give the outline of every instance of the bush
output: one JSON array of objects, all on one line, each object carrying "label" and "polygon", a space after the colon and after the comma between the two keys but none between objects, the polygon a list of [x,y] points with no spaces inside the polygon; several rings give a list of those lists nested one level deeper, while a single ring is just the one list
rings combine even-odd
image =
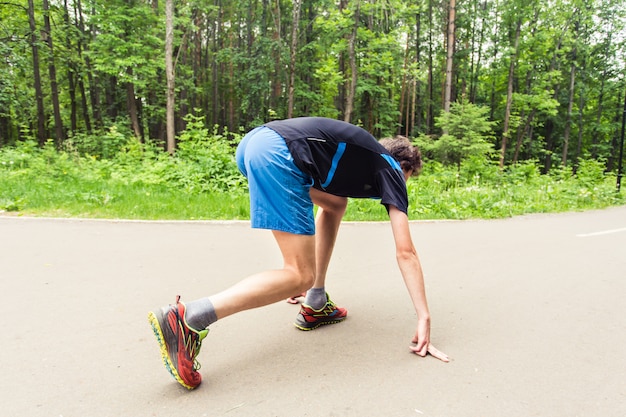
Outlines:
[{"label": "bush", "polygon": [[63,150],[70,152],[77,152],[81,155],[94,156],[99,159],[113,159],[123,148],[127,143],[129,138],[133,137],[132,133],[128,127],[122,124],[115,124],[101,131],[90,134],[82,133],[76,133],[67,139],[63,144]]},{"label": "bush", "polygon": [[[205,128],[200,118],[189,118],[187,129],[180,135],[178,152],[172,157],[153,143],[140,143],[131,135],[125,136],[124,143],[112,158],[103,158],[68,148],[57,152],[52,143],[40,148],[34,141],[25,141],[0,149],[0,211],[26,212],[58,216],[75,215],[94,217],[157,218],[245,218],[249,215],[246,195],[247,183],[235,165],[235,146],[240,139],[239,135]],[[624,203],[624,193],[615,193],[615,175],[605,174],[602,161],[580,160],[576,174],[568,167],[555,168],[547,175],[540,175],[538,165],[532,161],[522,162],[500,171],[497,162],[476,156],[463,159],[460,166],[448,166],[426,158],[422,175],[407,182],[410,219],[441,219],[496,218],[528,213],[591,209]],[[386,220],[387,213],[377,200],[355,199],[350,202],[345,218],[351,220]]]},{"label": "bush", "polygon": [[453,103],[449,112],[443,112],[436,120],[436,126],[446,132],[437,139],[424,135],[419,136],[416,141],[424,154],[447,165],[455,165],[460,169],[461,163],[469,159],[480,160],[486,160],[493,154],[492,135],[492,128],[494,123],[488,120],[488,108],[479,106],[469,103]]},{"label": "bush", "polygon": [[513,165],[506,167],[505,172],[507,179],[510,183],[517,184],[531,183],[540,177],[540,171],[536,161],[525,161],[519,162]]},{"label": "bush", "polygon": [[187,191],[192,192],[211,191],[234,192],[245,192],[247,183],[238,169],[235,159],[235,146],[241,139],[240,135],[227,132],[220,134],[216,125],[211,135],[205,127],[203,119],[189,114],[186,119],[188,128],[179,136],[178,148],[175,158],[175,169],[170,171],[166,175],[168,181],[172,181]]}]

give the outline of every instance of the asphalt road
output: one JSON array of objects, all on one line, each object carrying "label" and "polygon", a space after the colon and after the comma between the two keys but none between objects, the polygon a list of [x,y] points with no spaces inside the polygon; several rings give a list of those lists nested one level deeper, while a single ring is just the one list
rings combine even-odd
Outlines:
[{"label": "asphalt road", "polygon": [[166,373],[146,317],[148,311],[174,301],[176,293],[186,300],[207,296],[252,273],[282,265],[279,253],[269,231],[250,230],[248,223],[95,221],[0,217],[0,289],[3,317],[0,333],[0,416],[38,417],[139,416],[378,416],[447,417],[582,416],[623,417],[626,413],[626,206],[599,211],[520,217],[497,221],[414,222],[411,229],[425,269],[431,313],[433,343],[453,358],[449,364],[409,354],[408,346],[417,320],[396,265],[390,228],[387,223],[347,223],[342,225],[327,285],[332,298],[350,312],[346,322],[303,333],[292,325],[298,308],[284,302],[232,316],[214,324],[199,356],[204,382],[197,390],[187,392]]}]

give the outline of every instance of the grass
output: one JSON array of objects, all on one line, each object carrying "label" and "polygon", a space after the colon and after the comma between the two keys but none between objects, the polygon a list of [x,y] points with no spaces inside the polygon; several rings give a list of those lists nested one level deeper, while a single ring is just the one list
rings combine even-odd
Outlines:
[{"label": "grass", "polygon": [[18,213],[23,215],[61,217],[141,219],[152,220],[161,219],[165,220],[244,219],[249,218],[248,200],[246,195],[232,195],[225,193],[189,193],[158,185],[101,183],[71,181],[52,184],[46,181],[31,181],[27,183],[20,181],[10,182],[4,181],[0,189],[0,210]]},{"label": "grass", "polygon": [[[113,159],[100,159],[69,152],[59,152],[50,146],[42,148],[25,142],[17,147],[0,149],[0,211],[32,216],[141,219],[152,220],[245,220],[249,218],[248,198],[243,177],[237,172],[228,150],[220,148],[211,153],[201,147],[190,154],[188,159],[166,157],[154,151],[131,148],[127,151],[120,151]],[[575,175],[571,169],[555,169],[548,175],[539,175],[536,163],[528,162],[509,167],[504,171],[485,161],[470,161],[459,169],[427,161],[423,174],[408,183],[410,219],[447,219],[500,218],[526,214],[589,210],[625,204],[625,191],[615,192],[615,175],[606,175],[601,161],[581,161]],[[345,219],[356,221],[382,221],[388,219],[385,208],[375,199],[350,200]]]},{"label": "grass", "polygon": [[[39,178],[5,178],[0,177],[0,211],[13,212],[23,215],[61,217],[185,220],[222,220],[233,219],[244,220],[249,218],[248,195],[241,192],[188,192],[159,184],[123,183],[112,181],[93,181],[74,178],[63,179]],[[624,204],[624,191],[620,194],[615,193],[613,184],[608,181],[591,189],[553,181],[532,182],[520,184],[487,185],[447,188],[432,186],[433,179],[425,176],[412,181],[409,186],[411,219],[446,219],[499,218],[525,214],[586,210]],[[376,200],[362,199],[351,199],[344,219],[356,221],[382,221],[388,219],[385,208]]]}]

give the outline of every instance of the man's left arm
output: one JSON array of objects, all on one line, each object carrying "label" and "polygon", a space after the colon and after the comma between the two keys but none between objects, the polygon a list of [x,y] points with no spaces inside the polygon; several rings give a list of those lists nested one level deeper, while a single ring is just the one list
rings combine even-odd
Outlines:
[{"label": "man's left arm", "polygon": [[411,350],[420,356],[426,356],[428,352],[433,356],[445,362],[449,361],[448,356],[434,347],[430,342],[430,323],[431,319],[426,296],[423,274],[419,258],[411,237],[408,219],[406,214],[394,206],[389,205],[389,213],[396,249],[396,258],[403,278],[418,317],[418,325],[412,340]]}]

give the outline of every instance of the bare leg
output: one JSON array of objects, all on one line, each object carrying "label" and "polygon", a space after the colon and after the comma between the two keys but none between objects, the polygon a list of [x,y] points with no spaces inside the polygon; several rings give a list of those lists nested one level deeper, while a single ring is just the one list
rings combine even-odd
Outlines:
[{"label": "bare leg", "polygon": [[208,298],[213,304],[218,320],[238,312],[270,304],[307,290],[312,286],[315,278],[315,236],[298,235],[284,232],[272,231],[283,255],[284,263],[283,269],[266,271],[250,276],[229,288]]},{"label": "bare leg", "polygon": [[315,281],[312,287],[320,288],[325,286],[326,275],[332,254],[334,248],[339,227],[347,206],[347,198],[336,196],[311,188],[310,193],[313,202],[319,207],[316,218],[316,238],[315,242],[316,252],[316,268]]},{"label": "bare leg", "polygon": [[347,198],[334,196],[311,188],[310,193],[313,202],[319,207],[316,219],[316,238],[315,242],[316,252],[316,257],[315,261],[316,267],[315,279],[313,285],[307,292],[306,299],[297,316],[294,325],[301,330],[312,330],[324,324],[331,324],[343,321],[347,314],[346,310],[337,306],[328,299],[325,287],[326,276],[329,264],[335,244],[339,227],[347,205]]}]

